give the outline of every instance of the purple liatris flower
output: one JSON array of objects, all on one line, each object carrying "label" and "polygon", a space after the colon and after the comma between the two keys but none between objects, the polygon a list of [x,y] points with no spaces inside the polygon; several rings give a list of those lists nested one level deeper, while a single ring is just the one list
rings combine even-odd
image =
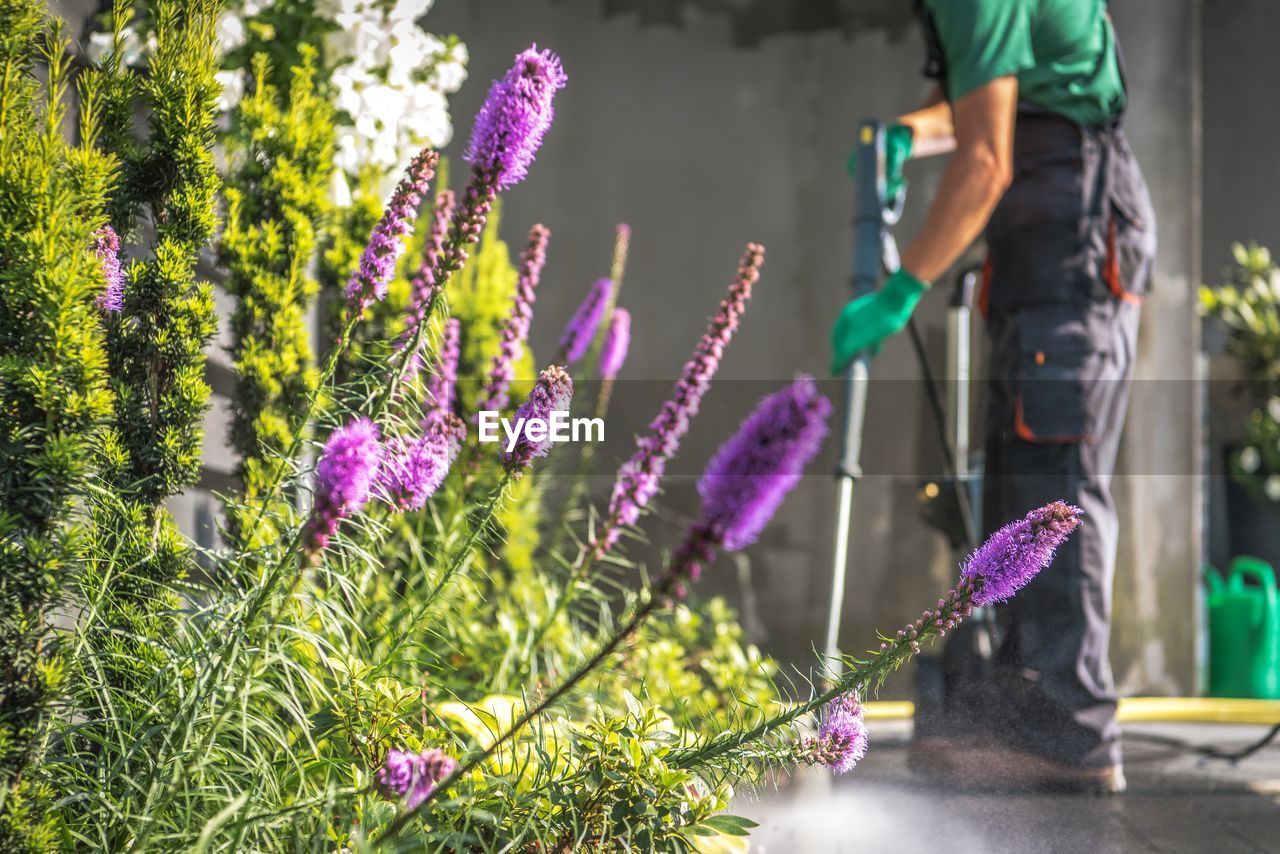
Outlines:
[{"label": "purple liatris flower", "polygon": [[936,608],[923,611],[920,617],[897,632],[896,637],[881,644],[880,653],[898,654],[909,647],[910,653],[919,653],[921,641],[934,637],[943,637],[971,615],[975,607],[1008,600],[1051,562],[1056,550],[1081,522],[1081,509],[1057,500],[1033,511],[1023,518],[1004,526],[989,537],[964,563],[959,583],[938,600]]},{"label": "purple liatris flower", "polygon": [[[433,305],[441,284],[436,278],[440,273],[440,262],[446,247],[446,240],[455,205],[453,191],[444,189],[437,194],[432,216],[430,232],[424,244],[422,257],[418,272],[412,281],[412,296],[406,320],[406,327],[399,343],[400,347],[410,346],[417,334],[417,327],[425,321]],[[409,356],[408,375],[413,376],[421,366],[420,353],[416,351]]]},{"label": "purple liatris flower", "polygon": [[560,339],[560,363],[567,365],[571,365],[579,361],[587,352],[596,335],[613,291],[613,282],[609,279],[599,279],[593,286],[570,320]]},{"label": "purple liatris flower", "polygon": [[340,520],[363,507],[368,500],[383,454],[376,425],[366,418],[357,418],[332,433],[325,445],[315,471],[315,501],[304,544],[304,552],[313,559],[326,547]]},{"label": "purple liatris flower", "polygon": [[973,604],[980,606],[1008,600],[1051,562],[1057,549],[1081,523],[1082,509],[1061,501],[1055,501],[1031,512],[1021,519],[1007,524],[989,537],[967,560],[962,569],[962,580],[974,584]]},{"label": "purple liatris flower", "polygon": [[97,298],[97,304],[101,309],[110,313],[117,313],[122,310],[124,299],[124,276],[118,256],[119,248],[119,239],[112,226],[106,225],[94,233],[93,249],[98,259],[105,282],[105,288]]},{"label": "purple liatris flower", "polygon": [[377,477],[379,493],[388,502],[402,510],[420,510],[440,486],[457,456],[466,435],[466,425],[452,412],[435,411],[423,422],[424,432],[422,436],[412,441],[397,437],[387,442],[383,459]]},{"label": "purple liatris flower", "polygon": [[831,403],[818,392],[813,379],[803,374],[783,389],[766,397],[744,421],[735,435],[723,444],[712,458],[698,484],[703,506],[703,518],[715,539],[727,549],[736,550],[752,543],[771,518],[787,493],[799,482],[805,467],[819,450],[826,435]]},{"label": "purple liatris flower", "polygon": [[414,810],[435,790],[438,783],[452,774],[457,767],[457,762],[437,747],[417,753],[396,749],[389,750],[382,766],[376,773],[375,788],[385,799],[396,801],[401,801],[405,809]]},{"label": "purple liatris flower", "polygon": [[816,738],[806,739],[802,751],[807,762],[825,765],[838,774],[848,773],[865,756],[868,745],[868,733],[865,725],[864,714],[856,693],[851,691],[832,700],[824,711]]},{"label": "purple liatris flower", "polygon": [[556,92],[564,86],[567,80],[558,57],[550,51],[538,51],[534,45],[515,57],[514,64],[501,80],[494,81],[475,122],[465,159],[477,169],[488,173],[499,189],[505,189],[523,180],[553,119],[553,100]]},{"label": "purple liatris flower", "polygon": [[460,356],[460,321],[456,318],[450,318],[445,322],[439,347],[435,371],[428,381],[427,388],[434,409],[445,412],[452,412],[456,392],[458,367]]},{"label": "purple liatris flower", "polygon": [[563,369],[553,366],[542,371],[527,400],[516,409],[515,417],[519,434],[511,449],[503,452],[503,462],[507,472],[518,473],[528,466],[534,458],[547,456],[551,446],[550,424],[552,414],[558,412],[569,413],[573,391],[572,379]]},{"label": "purple liatris flower", "polygon": [[549,229],[540,224],[535,224],[530,231],[527,244],[520,257],[516,288],[511,308],[501,327],[498,353],[494,356],[482,389],[480,410],[501,411],[509,404],[508,391],[514,376],[515,362],[521,354],[528,335],[540,275],[546,260],[546,249],[550,233]]},{"label": "purple liatris flower", "polygon": [[630,314],[625,308],[616,308],[613,313],[602,344],[599,361],[599,375],[602,380],[608,382],[615,380],[625,361],[630,343]]},{"label": "purple liatris flower", "polygon": [[764,398],[711,459],[697,486],[702,500],[702,516],[673,557],[667,582],[683,595],[682,579],[697,580],[702,564],[710,560],[717,546],[736,551],[755,541],[788,492],[797,485],[804,470],[820,448],[827,432],[827,422],[832,404],[818,392],[812,378],[802,375],[783,389]]},{"label": "purple liatris flower", "polygon": [[423,252],[418,272],[412,282],[414,302],[410,309],[417,312],[416,318],[421,319],[421,313],[429,304],[442,283],[435,280],[437,260],[444,251],[446,238],[455,207],[455,197],[453,191],[443,188],[437,195],[433,209],[430,232],[423,246]]},{"label": "purple liatris flower", "polygon": [[635,524],[640,512],[656,493],[668,459],[674,455],[718,368],[724,350],[732,338],[763,263],[764,249],[757,244],[748,244],[740,262],[738,272],[718,312],[711,320],[691,359],[686,364],[670,398],[650,425],[648,434],[639,440],[636,452],[620,469],[610,499],[609,512],[595,546],[607,550],[620,534],[620,526]]},{"label": "purple liatris flower", "polygon": [[566,79],[558,58],[548,51],[538,52],[535,46],[517,56],[514,65],[502,79],[494,82],[476,119],[465,159],[472,164],[472,175],[454,211],[448,235],[429,267],[431,281],[436,288],[442,287],[450,275],[460,269],[467,260],[469,245],[478,242],[497,193],[523,179],[553,118],[552,102],[556,91],[563,87]]},{"label": "purple liatris flower", "polygon": [[402,238],[412,231],[421,199],[435,173],[438,157],[435,151],[425,148],[413,159],[395,190],[381,218],[372,231],[358,267],[347,284],[346,293],[349,302],[361,311],[373,302],[384,299],[403,247]]}]

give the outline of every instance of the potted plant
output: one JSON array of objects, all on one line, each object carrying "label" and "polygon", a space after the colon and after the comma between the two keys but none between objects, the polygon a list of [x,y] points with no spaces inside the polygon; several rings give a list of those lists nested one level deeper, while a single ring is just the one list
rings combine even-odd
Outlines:
[{"label": "potted plant", "polygon": [[1280,564],[1280,271],[1267,248],[1250,243],[1233,245],[1233,264],[1225,271],[1226,281],[1220,285],[1202,287],[1200,296],[1203,314],[1220,319],[1226,333],[1225,351],[1240,364],[1242,397],[1249,411],[1244,424],[1241,444],[1226,448],[1227,469],[1231,476],[1227,497],[1231,551],[1236,554],[1252,554]]}]

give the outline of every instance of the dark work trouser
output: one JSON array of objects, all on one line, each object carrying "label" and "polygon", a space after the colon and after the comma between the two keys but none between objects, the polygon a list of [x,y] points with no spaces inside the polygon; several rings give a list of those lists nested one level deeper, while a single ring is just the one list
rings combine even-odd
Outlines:
[{"label": "dark work trouser", "polygon": [[1116,697],[1107,656],[1118,526],[1110,485],[1126,411],[1135,352],[1140,297],[1147,289],[1155,245],[1153,212],[1142,175],[1119,129],[1083,129],[1057,117],[1020,113],[1015,136],[1015,178],[988,227],[989,265],[983,300],[991,343],[989,371],[983,522],[988,532],[1050,501],[1064,499],[1084,509],[1084,524],[1060,551],[1054,562],[1009,603],[996,609],[997,646],[989,663],[978,660],[972,627],[952,638],[946,652],[947,710],[954,726],[979,729],[1011,746],[1071,765],[1100,766],[1119,761]]}]

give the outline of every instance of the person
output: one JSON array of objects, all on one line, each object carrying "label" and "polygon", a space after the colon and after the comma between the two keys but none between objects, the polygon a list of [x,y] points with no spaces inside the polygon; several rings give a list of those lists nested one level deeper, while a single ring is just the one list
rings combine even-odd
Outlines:
[{"label": "person", "polygon": [[988,254],[979,300],[990,342],[982,522],[988,532],[1050,500],[1067,499],[1084,509],[1086,523],[1035,582],[995,613],[996,649],[981,662],[972,635],[951,636],[944,652],[945,693],[941,721],[918,721],[912,765],[979,784],[1119,791],[1124,789],[1114,684],[1107,659],[1118,526],[1110,485],[1128,400],[1141,298],[1147,292],[1155,247],[1154,214],[1145,182],[1121,127],[1127,96],[1119,50],[1104,0],[916,0],[928,51],[926,74],[938,83],[925,107],[900,117],[886,132],[887,190],[892,197],[903,186],[902,165],[910,157],[953,152],[920,230],[901,255],[901,267],[878,291],[847,304],[832,330],[833,370],[841,373],[853,357],[900,331],[932,283],[985,231]]}]

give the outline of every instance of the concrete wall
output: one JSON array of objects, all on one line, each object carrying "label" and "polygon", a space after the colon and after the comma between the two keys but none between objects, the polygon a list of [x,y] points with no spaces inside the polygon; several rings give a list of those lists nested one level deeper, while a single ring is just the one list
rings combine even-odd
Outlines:
[{"label": "concrete wall", "polygon": [[[686,14],[683,27],[642,27],[634,16],[603,17],[598,0],[441,0],[425,20],[430,30],[460,34],[472,51],[472,80],[452,103],[461,138],[492,77],[500,75],[513,53],[534,41],[562,53],[571,82],[559,99],[557,120],[529,180],[507,196],[506,237],[516,243],[530,223],[542,220],[554,232],[533,331],[536,352],[551,353],[561,324],[590,281],[607,270],[612,225],[620,220],[633,225],[632,261],[621,301],[633,311],[636,341],[608,427],[612,436],[628,436],[646,423],[720,297],[744,242],[759,241],[769,250],[763,279],[703,415],[695,424],[650,534],[658,545],[673,545],[683,515],[697,509],[691,481],[709,452],[759,396],[802,370],[826,377],[828,326],[846,297],[851,185],[842,168],[858,118],[902,112],[923,96],[920,47],[913,32],[893,43],[883,31],[774,36],[749,49],[734,47],[725,16]],[[1189,691],[1194,680],[1195,575],[1201,540],[1195,397],[1196,332],[1190,296],[1198,275],[1196,8],[1194,0],[1118,0],[1113,6],[1130,65],[1132,141],[1147,170],[1162,223],[1158,281],[1142,326],[1140,384],[1117,486],[1124,520],[1114,655],[1118,677],[1127,691]],[[892,629],[931,602],[955,574],[947,548],[915,518],[915,496],[922,476],[940,465],[908,341],[894,339],[876,362],[864,454],[870,474],[857,487],[853,554],[842,644],[851,651],[869,647],[876,628]],[[747,604],[747,620],[769,651],[804,662],[823,634],[833,531],[834,488],[824,463],[801,485],[764,539],[749,551],[749,573],[724,560],[705,583]],[[912,165],[912,198],[900,234],[912,233],[939,176],[939,164]],[[936,352],[942,333],[942,300],[925,302],[919,317]],[[902,680],[889,693],[910,690]]]},{"label": "concrete wall", "polygon": [[1202,413],[1199,399],[1200,325],[1194,309],[1200,276],[1200,3],[1131,0],[1111,4],[1124,49],[1131,94],[1128,133],[1145,171],[1157,212],[1160,244],[1154,292],[1144,305],[1137,373],[1115,488],[1122,526],[1117,575],[1112,659],[1118,685],[1126,693],[1184,692],[1197,686],[1200,619],[1198,593],[1203,540]]},{"label": "concrete wall", "polygon": [[1274,145],[1280,130],[1280,115],[1264,92],[1280,71],[1280,58],[1276,50],[1276,35],[1280,30],[1280,4],[1270,0],[1203,0],[1203,84],[1205,92],[1203,118],[1204,168],[1203,172],[1205,276],[1214,281],[1229,258],[1231,242],[1255,240],[1280,252],[1280,166]]}]

